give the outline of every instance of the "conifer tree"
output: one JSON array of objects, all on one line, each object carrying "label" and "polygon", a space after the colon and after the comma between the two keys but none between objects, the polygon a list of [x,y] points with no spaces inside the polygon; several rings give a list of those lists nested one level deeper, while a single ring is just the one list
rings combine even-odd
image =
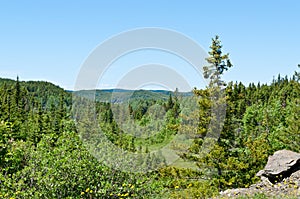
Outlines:
[{"label": "conifer tree", "polygon": [[230,68],[233,67],[229,58],[229,54],[223,54],[221,42],[218,36],[212,39],[212,44],[210,47],[209,57],[207,59],[208,65],[203,67],[204,78],[209,79],[209,86],[204,90],[194,90],[195,94],[200,97],[199,104],[200,108],[199,119],[200,123],[199,127],[200,139],[206,136],[206,138],[203,142],[195,140],[195,144],[199,143],[203,145],[199,148],[210,148],[204,151],[209,151],[208,154],[202,153],[195,156],[198,158],[198,166],[200,167],[204,165],[211,168],[216,171],[216,174],[212,177],[217,179],[219,188],[222,188],[225,180],[223,170],[226,169],[224,162],[228,156],[226,141],[222,138],[227,136],[222,135],[221,128],[222,130],[225,117],[226,105],[226,99],[224,95],[223,88],[226,84],[221,78],[221,75]]},{"label": "conifer tree", "polygon": [[20,85],[19,78],[17,75],[17,78],[15,88],[15,99],[16,107],[19,108],[19,103],[21,99],[20,100],[21,96],[21,90]]},{"label": "conifer tree", "polygon": [[169,95],[168,101],[165,105],[164,103],[164,106],[166,112],[171,109],[173,108],[174,104],[171,93]]},{"label": "conifer tree", "polygon": [[62,133],[64,129],[64,121],[66,118],[67,113],[66,112],[64,95],[62,94],[61,93],[59,104],[58,114],[59,128],[59,132]]},{"label": "conifer tree", "polygon": [[215,36],[215,38],[212,38],[212,44],[210,47],[211,51],[209,53],[210,56],[206,59],[209,65],[203,67],[204,73],[204,78],[209,79],[210,79],[210,83],[219,85],[220,86],[225,83],[221,80],[221,75],[230,68],[233,67],[229,58],[229,54],[223,54],[222,49],[221,41],[219,40],[219,36]]}]

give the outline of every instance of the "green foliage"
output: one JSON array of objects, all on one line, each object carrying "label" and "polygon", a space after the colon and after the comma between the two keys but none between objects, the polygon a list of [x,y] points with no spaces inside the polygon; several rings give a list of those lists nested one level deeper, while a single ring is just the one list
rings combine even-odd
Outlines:
[{"label": "green foliage", "polygon": [[[261,84],[245,86],[241,83],[229,82],[225,88],[221,77],[222,73],[232,66],[227,55],[222,54],[219,38],[215,37],[211,49],[210,56],[207,60],[210,65],[205,68],[205,73],[211,82],[208,88],[194,91],[199,107],[191,113],[182,105],[191,103],[193,97],[183,93],[158,91],[154,92],[139,91],[128,101],[123,92],[117,94],[122,97],[122,103],[103,102],[88,100],[79,95],[76,106],[87,107],[83,109],[72,109],[71,94],[58,87],[46,82],[28,82],[0,79],[0,198],[207,198],[216,196],[220,190],[239,187],[248,187],[259,179],[254,175],[264,167],[268,156],[281,149],[289,149],[300,153],[300,91],[299,72],[290,78],[278,76],[270,85]],[[146,159],[139,163],[150,168],[154,165],[160,165],[159,169],[145,174],[124,172],[108,167],[102,162],[92,156],[84,144],[94,144],[98,147],[105,147],[99,138],[99,129],[117,147],[135,154],[146,154]],[[198,167],[186,168],[166,166],[166,161],[160,153],[155,154],[151,153],[170,143],[177,136],[186,136],[192,144],[187,151],[183,142],[178,147],[182,163],[186,160],[194,163]],[[224,118],[219,117],[217,110],[224,110]],[[263,194],[252,196],[256,198],[267,198]],[[216,123],[224,120],[224,124]],[[80,129],[86,129],[82,134]],[[212,134],[219,130],[219,134]],[[203,148],[208,149],[205,154]],[[190,107],[196,107],[196,103]]]},{"label": "green foliage", "polygon": [[209,66],[205,66],[203,67],[204,73],[204,78],[209,79],[210,79],[210,83],[220,85],[223,83],[220,79],[220,74],[221,76],[225,70],[226,72],[229,68],[233,67],[229,58],[229,54],[224,54],[223,56],[221,41],[219,40],[219,36],[215,36],[215,38],[212,38],[212,44],[210,47],[211,51],[209,51],[209,53],[210,57],[206,58],[206,61],[210,64]]},{"label": "green foliage", "polygon": [[[299,101],[300,91],[296,73],[291,79],[278,77],[271,85],[261,84],[256,85],[250,84],[247,88],[241,83],[234,83],[230,82],[224,90],[225,95],[216,95],[221,93],[224,83],[221,79],[221,74],[226,70],[232,66],[228,61],[228,54],[222,56],[221,46],[217,36],[213,41],[210,53],[210,57],[206,60],[212,65],[204,67],[204,76],[210,79],[210,84],[208,88],[200,90],[194,90],[194,93],[199,97],[199,118],[198,135],[188,153],[183,155],[184,158],[196,162],[199,168],[204,171],[204,177],[216,182],[215,186],[220,190],[230,188],[245,187],[249,186],[259,179],[254,175],[266,164],[268,156],[281,149],[290,149],[299,152],[299,114]],[[223,104],[226,99],[226,115],[223,128],[219,123],[214,122],[217,117],[214,113],[214,104]],[[222,130],[217,138],[211,137],[211,132],[217,131],[218,127]],[[203,147],[209,153],[203,153]],[[218,121],[222,124],[222,119]]]}]

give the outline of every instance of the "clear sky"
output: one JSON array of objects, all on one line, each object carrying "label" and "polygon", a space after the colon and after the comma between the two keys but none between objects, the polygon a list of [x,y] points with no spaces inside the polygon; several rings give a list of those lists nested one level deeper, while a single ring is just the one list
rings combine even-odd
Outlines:
[{"label": "clear sky", "polygon": [[[224,47],[224,52],[229,52],[234,66],[224,77],[227,81],[241,81],[246,84],[250,82],[259,82],[268,83],[279,73],[283,75],[292,75],[300,61],[300,1],[296,0],[274,1],[260,1],[256,0],[250,1],[202,1],[156,0],[148,1],[136,0],[78,1],[60,0],[42,1],[36,0],[18,1],[14,0],[8,1],[0,0],[0,77],[15,78],[18,74],[21,80],[44,80],[52,82],[66,89],[73,89],[79,71],[82,64],[92,50],[108,38],[121,32],[132,29],[146,27],[157,27],[171,29],[184,34],[193,39],[208,52],[211,38],[218,33]],[[168,55],[158,55],[152,52],[146,56],[157,60],[145,60],[137,52],[137,56],[141,62],[159,62],[163,59],[168,59]],[[113,85],[113,80],[117,73],[112,71],[102,86],[108,86]],[[197,85],[202,80],[194,79],[190,80]],[[124,60],[123,64],[129,63]]]}]

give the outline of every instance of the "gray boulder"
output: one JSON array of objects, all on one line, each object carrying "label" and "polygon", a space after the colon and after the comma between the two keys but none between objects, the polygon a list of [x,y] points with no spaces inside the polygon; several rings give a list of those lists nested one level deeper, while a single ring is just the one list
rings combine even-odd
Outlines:
[{"label": "gray boulder", "polygon": [[273,155],[268,158],[268,161],[264,169],[260,171],[255,175],[260,176],[262,180],[266,180],[266,177],[271,183],[275,183],[283,180],[283,179],[288,177],[293,173],[299,170],[300,170],[300,153],[292,152],[294,151],[285,150],[276,151]]},{"label": "gray boulder", "polygon": [[252,185],[248,188],[231,189],[224,191],[220,192],[220,198],[238,198],[244,196],[251,197],[258,193],[262,193],[271,198],[275,197],[278,198],[286,198],[288,195],[292,198],[297,197],[300,199],[300,153],[293,152],[288,150],[281,150],[276,152],[268,158],[268,161],[264,169],[260,171],[255,175],[261,177],[261,181],[257,183]]}]

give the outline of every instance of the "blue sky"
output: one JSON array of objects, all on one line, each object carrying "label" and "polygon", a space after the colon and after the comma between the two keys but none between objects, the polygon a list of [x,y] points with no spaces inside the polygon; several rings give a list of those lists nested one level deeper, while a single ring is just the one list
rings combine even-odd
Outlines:
[{"label": "blue sky", "polygon": [[[193,39],[208,52],[211,38],[219,34],[224,47],[224,52],[229,52],[234,67],[223,76],[226,81],[241,81],[246,84],[259,81],[265,83],[269,82],[279,73],[283,75],[292,75],[300,61],[300,21],[300,2],[296,0],[276,1],[193,1],[172,1],[160,0],[144,1],[138,0],[118,1],[114,0],[108,1],[60,1],[56,0],[48,1],[4,1],[0,2],[0,77],[15,78],[18,74],[21,80],[44,80],[52,82],[66,89],[73,89],[81,65],[88,56],[99,44],[112,36],[124,31],[144,27],[154,27],[165,28],[177,31]],[[120,60],[118,64],[128,65],[152,62],[169,62],[174,63],[178,59],[164,54],[158,55],[154,51],[144,55],[138,54],[131,59],[138,59],[139,62],[129,62],[128,59]],[[111,70],[104,80],[103,86],[113,86],[118,76],[117,69]],[[203,81],[191,75],[186,74],[192,84],[199,86]],[[187,71],[175,64],[174,67],[183,73]],[[144,61],[143,57],[148,57]]]}]

